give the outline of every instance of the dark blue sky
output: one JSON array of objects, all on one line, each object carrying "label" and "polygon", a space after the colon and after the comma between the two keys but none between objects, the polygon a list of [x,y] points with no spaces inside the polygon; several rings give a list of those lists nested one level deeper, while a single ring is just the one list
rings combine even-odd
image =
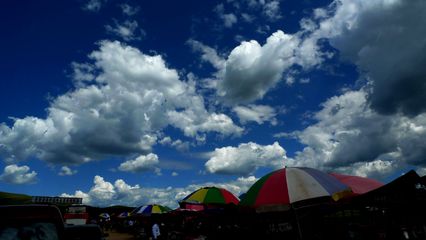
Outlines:
[{"label": "dark blue sky", "polygon": [[[290,1],[268,0],[196,1],[163,1],[76,0],[72,1],[4,1],[0,10],[0,82],[0,162],[1,173],[0,190],[37,195],[77,195],[94,205],[125,204],[139,204],[155,201],[171,205],[184,193],[199,186],[215,184],[230,188],[236,195],[244,192],[255,179],[274,169],[285,166],[304,166],[375,178],[387,181],[412,167],[423,174],[423,140],[426,133],[422,103],[414,102],[424,96],[420,93],[390,94],[407,81],[410,86],[424,87],[423,74],[420,70],[414,78],[404,78],[410,68],[400,64],[408,59],[423,59],[418,50],[424,43],[410,44],[414,50],[395,48],[411,42],[414,37],[424,39],[424,32],[409,21],[423,3],[399,4],[351,3],[347,1]],[[386,4],[399,18],[395,20],[379,10]],[[396,37],[392,27],[399,27],[404,34]],[[393,102],[392,110],[386,111],[386,101]],[[387,43],[386,37],[394,37],[394,43]],[[385,72],[395,78],[387,78]]]}]

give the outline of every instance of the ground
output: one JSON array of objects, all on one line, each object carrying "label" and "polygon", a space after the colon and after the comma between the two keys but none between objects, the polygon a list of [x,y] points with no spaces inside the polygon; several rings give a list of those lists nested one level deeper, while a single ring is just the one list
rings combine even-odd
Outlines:
[{"label": "ground", "polygon": [[114,232],[109,231],[108,233],[109,235],[107,239],[108,240],[134,240],[134,237],[131,235],[126,233],[122,233]]}]

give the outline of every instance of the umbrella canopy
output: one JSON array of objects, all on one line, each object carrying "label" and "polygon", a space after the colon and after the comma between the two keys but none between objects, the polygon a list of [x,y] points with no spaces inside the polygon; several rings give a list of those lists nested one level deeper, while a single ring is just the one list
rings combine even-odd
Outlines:
[{"label": "umbrella canopy", "polygon": [[349,193],[351,193],[350,188],[333,177],[325,173],[315,169],[309,168],[299,168],[293,167],[291,168],[286,168],[275,171],[268,174],[259,179],[248,191],[244,198],[239,204],[243,206],[259,207],[268,206],[278,206],[289,205],[301,201],[316,198],[329,196],[336,200]]},{"label": "umbrella canopy", "polygon": [[130,213],[126,211],[127,212],[123,212],[116,216],[119,218],[125,218],[131,215],[130,214]]},{"label": "umbrella canopy", "polygon": [[169,208],[169,207],[156,204],[151,204],[149,205],[145,205],[138,207],[133,210],[131,214],[134,215],[140,214],[141,215],[161,214],[171,211],[172,209]]},{"label": "umbrella canopy", "polygon": [[111,217],[110,216],[108,213],[102,213],[98,216],[101,218],[107,219]]},{"label": "umbrella canopy", "polygon": [[384,185],[384,184],[376,180],[368,178],[356,176],[346,175],[334,173],[330,173],[330,175],[338,179],[342,183],[347,185],[351,188],[354,195],[358,195],[366,193],[380,187]]},{"label": "umbrella canopy", "polygon": [[222,188],[212,187],[204,187],[195,191],[184,198],[180,203],[182,204],[186,203],[191,204],[211,204],[215,205],[220,204],[233,204],[237,205],[239,202],[238,198],[235,197],[232,193],[227,190]]}]

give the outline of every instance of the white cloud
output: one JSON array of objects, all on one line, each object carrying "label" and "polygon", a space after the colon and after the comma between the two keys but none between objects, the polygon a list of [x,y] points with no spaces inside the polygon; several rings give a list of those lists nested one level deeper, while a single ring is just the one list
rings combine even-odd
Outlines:
[{"label": "white cloud", "polygon": [[210,158],[205,164],[207,171],[211,173],[247,175],[254,173],[259,167],[266,167],[279,168],[284,166],[284,160],[287,159],[285,150],[280,146],[278,142],[275,142],[271,145],[260,145],[252,142],[240,144],[238,147],[227,147],[217,148],[212,152],[208,154]]},{"label": "white cloud", "polygon": [[320,19],[319,28],[309,37],[315,41],[322,38],[328,38],[332,46],[338,49],[342,58],[353,62],[369,79],[372,83],[368,99],[373,109],[384,114],[391,114],[399,112],[412,116],[426,112],[426,72],[424,67],[426,63],[426,54],[424,50],[426,46],[426,28],[422,27],[426,24],[425,16],[426,12],[426,2],[421,0],[406,1],[400,0],[355,1],[345,0],[336,0],[327,8],[314,10],[314,17]]},{"label": "white cloud", "polygon": [[426,174],[426,168],[423,167],[421,168],[416,169],[416,173],[420,176],[425,176]]},{"label": "white cloud", "polygon": [[255,20],[255,16],[245,13],[241,13],[241,18],[246,22],[250,23],[254,21]]},{"label": "white cloud", "polygon": [[350,166],[338,168],[337,169],[338,172],[346,173],[352,175],[364,177],[376,178],[379,179],[384,177],[382,176],[388,176],[391,174],[399,167],[395,162],[391,161],[385,161],[379,159],[369,162],[359,162],[354,164]]},{"label": "white cloud", "polygon": [[276,21],[282,18],[281,13],[279,0],[271,0],[273,1],[265,2],[265,3],[263,7],[263,13],[268,19],[272,21]]},{"label": "white cloud", "polygon": [[174,141],[169,137],[167,136],[160,140],[159,143],[166,146],[170,146],[178,150],[179,151],[188,151],[190,147],[190,143],[189,142],[185,142],[179,139]]},{"label": "white cloud", "polygon": [[154,168],[154,173],[158,176],[162,176],[162,173],[160,168]]},{"label": "white cloud", "polygon": [[230,28],[235,24],[239,21],[238,20],[235,14],[231,13],[225,13],[224,6],[223,4],[218,4],[214,10],[218,15],[218,17],[222,20],[225,27]]},{"label": "white cloud", "polygon": [[[118,42],[103,41],[99,43],[100,49],[93,52],[89,55],[93,68],[87,68],[96,77],[92,79],[83,77],[74,80],[76,88],[52,100],[47,110],[47,115],[46,119],[31,117],[15,119],[11,128],[4,123],[0,124],[0,155],[8,162],[23,160],[33,156],[46,161],[63,165],[78,164],[100,159],[112,155],[125,157],[146,154],[152,151],[152,146],[156,144],[158,133],[170,126],[180,129],[187,137],[192,137],[198,141],[205,141],[207,132],[215,132],[223,136],[240,135],[244,130],[240,127],[236,126],[230,117],[221,113],[210,112],[206,109],[203,97],[197,93],[194,82],[180,80],[177,70],[168,68],[162,57],[158,55],[154,56],[145,55],[137,49]],[[74,64],[80,72],[79,76],[85,76],[84,69],[79,65]]]},{"label": "white cloud", "polygon": [[[280,81],[284,78],[290,86],[294,82],[295,76],[287,73],[294,65],[300,65],[305,70],[317,66],[325,59],[332,57],[333,53],[321,48],[325,38],[338,50],[343,59],[352,61],[371,82],[371,91],[368,98],[372,108],[380,113],[391,114],[400,111],[409,116],[414,116],[426,111],[424,103],[426,99],[426,78],[425,63],[426,29],[420,26],[426,25],[426,21],[423,17],[426,13],[426,3],[421,0],[408,1],[396,0],[362,1],[336,0],[326,8],[313,10],[312,18],[305,18],[300,21],[301,30],[293,34],[288,34],[278,31],[268,38],[263,46],[255,40],[244,42],[233,50],[226,60],[225,68],[218,72],[218,94],[231,104],[246,103],[260,99]],[[271,13],[280,6],[278,1],[244,1],[254,9],[265,8]]]},{"label": "white cloud", "polygon": [[273,137],[276,138],[296,138],[296,134],[292,133],[284,132],[280,132],[273,134]]},{"label": "white cloud", "polygon": [[114,26],[108,25],[105,26],[107,32],[120,37],[124,40],[127,41],[138,40],[142,39],[143,36],[145,36],[145,32],[142,28],[138,28],[138,22],[134,20],[133,21],[127,20],[122,23],[120,23],[115,20],[114,22]]},{"label": "white cloud", "polygon": [[[242,1],[226,1],[231,4],[236,12],[241,12],[241,16],[244,21],[252,23],[255,18],[254,15],[260,15],[261,19],[264,19],[270,22],[275,22],[282,18],[280,6],[280,0],[246,0]],[[224,6],[225,5],[221,4],[216,7],[215,11],[221,10],[222,14],[224,11]],[[247,14],[251,13],[252,15]]]},{"label": "white cloud", "polygon": [[301,33],[291,34],[286,34],[281,31],[277,31],[269,37],[263,47],[256,40],[245,41],[231,51],[226,61],[225,68],[222,70],[223,74],[219,79],[218,88],[218,94],[228,102],[234,104],[251,102],[261,98],[283,78],[283,73],[296,64],[308,69],[320,63],[322,55],[311,42],[304,40],[300,37]]},{"label": "white cloud", "polygon": [[[168,117],[170,124],[178,128],[183,130],[185,136],[192,137],[197,137],[202,140],[205,139],[205,135],[200,135],[196,132],[217,132],[226,135],[234,135],[238,136],[242,134],[243,130],[242,128],[235,125],[231,118],[224,114],[218,114],[214,113],[207,116],[206,110],[202,110],[201,112],[197,112],[192,109],[187,109],[189,110],[179,112],[177,111],[171,111],[168,113]],[[201,113],[203,115],[197,115]]]},{"label": "white cloud", "polygon": [[168,136],[166,137],[165,137],[159,141],[160,144],[165,145],[169,145],[173,142],[171,138]]},{"label": "white cloud", "polygon": [[230,28],[235,24],[236,24],[238,20],[237,21],[237,17],[234,14],[230,13],[228,14],[224,14],[220,16],[224,22],[225,27]]},{"label": "white cloud", "polygon": [[128,16],[132,16],[138,13],[140,9],[140,7],[134,7],[128,4],[121,4],[120,7],[122,10],[123,14]]},{"label": "white cloud", "polygon": [[183,111],[179,111],[173,110],[167,113],[168,120],[171,125],[182,130],[186,137],[199,137],[199,139],[204,139],[205,135],[197,133],[202,132],[216,132],[220,133],[224,135],[234,135],[238,136],[242,134],[243,130],[242,128],[235,125],[231,118],[224,114],[212,113],[208,113],[204,106],[204,100],[197,96],[189,97],[186,99],[190,101],[186,103],[192,107]]},{"label": "white cloud", "polygon": [[302,84],[306,84],[310,83],[310,79],[308,78],[302,78],[298,81]]},{"label": "white cloud", "polygon": [[210,63],[217,69],[223,69],[225,65],[225,59],[222,57],[218,55],[217,51],[213,48],[209,47],[198,41],[191,39],[186,42],[192,47],[193,51],[201,52],[202,54],[201,58],[202,60]]},{"label": "white cloud", "polygon": [[249,105],[247,106],[237,106],[233,108],[233,110],[238,116],[240,120],[240,122],[244,124],[248,122],[253,121],[259,124],[262,124],[266,122],[270,122],[272,126],[277,124],[276,113],[275,109],[269,106],[263,105]]},{"label": "white cloud", "polygon": [[290,134],[297,137],[301,143],[307,145],[302,151],[297,153],[295,159],[288,160],[288,165],[299,166],[306,166],[323,169],[339,169],[350,174],[381,177],[386,176],[402,166],[409,164],[420,167],[425,166],[426,147],[423,142],[426,137],[426,114],[422,114],[410,119],[401,114],[395,115],[380,115],[369,108],[367,98],[368,94],[363,90],[349,91],[340,96],[333,97],[322,104],[322,109],[313,116],[317,122],[302,131]]},{"label": "white cloud", "polygon": [[89,0],[83,7],[83,9],[88,11],[97,12],[99,11],[103,4],[107,2],[107,0]]},{"label": "white cloud", "polygon": [[96,206],[108,206],[115,205],[136,206],[143,200],[143,196],[141,194],[141,189],[139,185],[131,186],[127,184],[124,180],[120,179],[116,180],[114,184],[109,182],[105,181],[103,177],[96,175],[93,180],[94,186],[91,187],[90,191],[86,193],[78,189],[74,194],[68,194],[64,193],[60,196],[67,197],[79,197],[83,198],[83,204],[90,204]]},{"label": "white cloud", "polygon": [[[291,72],[290,66],[297,64],[307,69],[320,63],[332,55],[321,49],[319,41],[327,38],[331,45],[339,50],[342,57],[355,63],[368,80],[368,84],[360,91],[349,91],[340,96],[334,97],[322,104],[322,110],[315,114],[316,123],[299,132],[285,133],[285,136],[297,137],[306,147],[292,159],[288,159],[287,165],[301,165],[327,169],[339,169],[353,174],[383,176],[406,164],[423,167],[426,150],[421,142],[425,137],[425,116],[426,87],[424,66],[426,60],[423,49],[426,45],[426,29],[420,26],[424,25],[425,1],[402,1],[398,0],[364,1],[336,0],[327,8],[314,10],[313,19],[304,19],[300,22],[302,30],[293,35],[283,35],[294,41],[287,65],[279,65],[274,70],[262,66],[260,73],[274,73],[273,77],[263,77],[264,81],[251,80],[249,73],[260,66],[256,61],[265,55],[264,48],[270,44],[268,40],[264,47],[253,41],[244,43],[233,50],[227,60],[225,74],[218,84],[219,94],[234,103],[249,102],[262,98],[285,74],[287,83],[294,84],[295,77]],[[280,54],[273,53],[265,62],[277,59]],[[280,45],[288,47],[289,43]],[[387,114],[387,117],[376,112]],[[234,58],[234,54],[240,58]]]},{"label": "white cloud", "polygon": [[7,183],[14,184],[28,184],[35,183],[37,180],[36,175],[37,177],[37,173],[34,171],[30,172],[29,173],[30,169],[29,167],[25,165],[21,166],[18,166],[14,164],[10,165],[9,165],[4,168],[4,172],[0,175],[0,180]]},{"label": "white cloud", "polygon": [[224,188],[228,190],[238,197],[240,194],[245,193],[252,184],[258,179],[252,176],[245,178],[242,177],[229,182],[221,183],[208,182],[200,184],[192,184],[185,187],[178,187],[174,188],[170,187],[160,188],[144,188],[138,185],[131,186],[121,179],[116,180],[114,184],[104,180],[104,178],[100,176],[94,176],[94,185],[87,193],[80,190],[76,190],[74,194],[63,193],[61,196],[66,197],[79,197],[83,198],[83,203],[92,205],[93,206],[110,206],[114,205],[137,206],[153,203],[168,206],[175,209],[178,205],[178,201],[199,188],[207,186],[214,186]]},{"label": "white cloud", "polygon": [[154,170],[155,168],[159,163],[158,156],[155,154],[149,153],[151,154],[146,155],[142,155],[133,160],[129,160],[125,162],[120,164],[119,169],[120,171],[133,172],[141,172],[150,170]]},{"label": "white cloud", "polygon": [[69,176],[73,175],[77,173],[77,170],[73,170],[67,166],[62,166],[60,172],[58,174],[61,176]]},{"label": "white cloud", "polygon": [[175,177],[179,175],[177,172],[173,172],[172,171],[171,176]]},{"label": "white cloud", "polygon": [[94,72],[95,68],[93,65],[85,63],[80,63],[72,62],[71,65],[73,69],[73,78],[77,84],[80,82],[89,82],[94,80],[96,76]]}]

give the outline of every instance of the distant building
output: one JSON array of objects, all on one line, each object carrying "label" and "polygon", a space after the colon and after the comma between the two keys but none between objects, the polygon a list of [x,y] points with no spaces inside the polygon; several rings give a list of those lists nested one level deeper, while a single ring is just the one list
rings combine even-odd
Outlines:
[{"label": "distant building", "polygon": [[72,197],[56,197],[38,196],[32,196],[32,203],[40,203],[59,204],[82,204],[82,198]]}]

